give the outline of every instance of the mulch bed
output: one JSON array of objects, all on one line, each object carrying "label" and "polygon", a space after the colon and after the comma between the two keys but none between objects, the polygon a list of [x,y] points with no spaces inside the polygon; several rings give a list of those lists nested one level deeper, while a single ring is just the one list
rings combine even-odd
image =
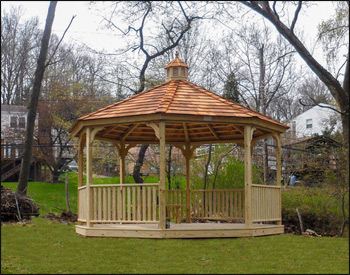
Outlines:
[{"label": "mulch bed", "polygon": [[1,185],[1,223],[6,222],[17,222],[23,220],[30,220],[32,216],[39,216],[39,207],[32,199],[27,196],[18,194],[9,189],[5,188]]}]

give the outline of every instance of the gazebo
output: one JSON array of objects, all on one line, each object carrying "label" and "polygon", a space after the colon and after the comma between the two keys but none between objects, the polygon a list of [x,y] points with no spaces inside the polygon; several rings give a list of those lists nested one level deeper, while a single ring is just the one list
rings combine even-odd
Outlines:
[{"label": "gazebo", "polygon": [[[78,223],[76,227],[76,233],[87,236],[154,238],[202,238],[256,236],[284,233],[281,217],[281,144],[280,135],[287,130],[288,126],[198,86],[188,81],[188,66],[180,60],[177,53],[176,58],[166,66],[166,82],[124,100],[115,103],[80,118],[71,129],[71,134],[78,139]],[[198,146],[205,144],[217,144],[219,143],[234,143],[244,148],[244,162],[245,166],[244,189],[191,190],[190,177],[190,160]],[[125,159],[129,149],[139,144],[159,144],[160,163],[159,182],[153,183],[125,183]],[[95,140],[105,141],[115,145],[118,150],[120,158],[120,184],[94,184],[92,170],[92,145]],[[276,185],[256,184],[252,181],[252,156],[255,144],[260,140],[271,136],[276,142]],[[165,158],[166,144],[175,146],[181,150],[186,161],[186,190],[166,190],[166,163]],[[86,182],[83,182],[83,173],[86,173]],[[84,154],[87,163],[84,165]]]}]

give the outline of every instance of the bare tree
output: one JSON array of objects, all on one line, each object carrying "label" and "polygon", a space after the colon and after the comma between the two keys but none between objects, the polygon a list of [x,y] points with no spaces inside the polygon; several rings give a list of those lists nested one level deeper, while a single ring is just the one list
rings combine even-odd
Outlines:
[{"label": "bare tree", "polygon": [[[171,2],[145,1],[136,1],[134,2],[116,2],[112,12],[108,16],[104,18],[110,28],[114,29],[122,33],[126,37],[130,37],[131,34],[134,34],[134,40],[128,46],[126,52],[131,52],[139,51],[144,55],[144,59],[138,74],[139,85],[136,89],[132,89],[135,95],[141,92],[146,88],[146,72],[150,63],[157,58],[162,56],[179,45],[185,34],[190,31],[192,25],[195,21],[203,18],[203,16],[194,15],[200,11],[192,6],[200,5],[196,3],[186,3],[185,9],[181,1]],[[148,145],[142,145],[134,168],[133,175],[135,182],[144,182],[140,175],[140,171],[144,161],[145,155]],[[123,17],[125,25],[120,27],[112,21],[116,17]],[[157,45],[156,41],[165,36],[170,43],[166,44]],[[150,33],[150,27],[153,33],[157,33],[156,37],[152,37]]]},{"label": "bare tree", "polygon": [[8,13],[6,10],[2,11],[1,20],[1,102],[4,104],[10,104],[23,105],[27,96],[32,77],[34,73],[36,54],[35,50],[39,47],[38,40],[39,35],[38,22],[38,18],[33,18],[25,21],[21,20],[23,12],[21,7],[17,8],[12,7]]},{"label": "bare tree", "polygon": [[[265,115],[274,116],[275,111],[271,107],[276,100],[290,93],[295,84],[296,73],[294,67],[293,51],[290,45],[284,42],[282,36],[273,37],[270,29],[267,26],[261,27],[255,23],[246,26],[243,24],[242,28],[224,39],[224,49],[223,54],[228,56],[218,65],[223,76],[233,74],[237,75],[239,88],[237,91],[239,97],[245,105]],[[262,144],[263,148],[263,155],[264,178],[265,182],[269,181],[267,140],[265,139]]]},{"label": "bare tree", "polygon": [[[347,55],[341,69],[345,66],[344,76],[342,85],[337,78],[338,75],[334,76],[318,62],[295,33],[295,27],[297,23],[300,12],[303,6],[303,1],[298,1],[294,12],[294,16],[290,24],[285,24],[282,20],[283,13],[286,13],[284,2],[273,1],[271,8],[269,1],[240,1],[241,3],[265,17],[275,26],[278,31],[295,49],[321,81],[326,85],[339,106],[341,115],[344,138],[348,152],[349,152],[349,87],[349,75],[350,71],[349,66],[349,44],[348,40],[349,20],[349,1],[346,1],[343,5],[347,7],[346,15],[341,17],[345,22],[345,24],[341,25],[334,24],[338,28],[331,28],[329,33],[333,33],[337,31],[340,35],[335,36],[336,39],[345,39],[345,43],[347,50]],[[349,178],[349,171],[348,173],[347,178]]]},{"label": "bare tree", "polygon": [[39,55],[37,68],[35,72],[34,83],[28,110],[27,123],[24,151],[17,190],[17,192],[24,195],[27,193],[28,179],[32,154],[33,135],[38,102],[41,88],[41,84],[46,66],[46,60],[48,49],[52,26],[54,18],[57,1],[51,1],[49,7],[42,41],[40,53]]}]

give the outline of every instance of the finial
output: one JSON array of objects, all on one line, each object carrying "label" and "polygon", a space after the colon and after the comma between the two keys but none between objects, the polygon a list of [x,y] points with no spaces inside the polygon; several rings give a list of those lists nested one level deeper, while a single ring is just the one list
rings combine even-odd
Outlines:
[{"label": "finial", "polygon": [[179,58],[179,54],[177,50],[176,53],[176,58]]}]

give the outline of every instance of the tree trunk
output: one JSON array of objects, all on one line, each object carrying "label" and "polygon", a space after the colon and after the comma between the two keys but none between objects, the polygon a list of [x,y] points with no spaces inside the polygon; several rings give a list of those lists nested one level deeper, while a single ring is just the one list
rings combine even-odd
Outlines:
[{"label": "tree trunk", "polygon": [[27,192],[28,180],[30,169],[30,164],[32,153],[32,149],[33,137],[35,122],[37,111],[37,107],[40,93],[41,85],[44,73],[46,66],[46,60],[48,49],[49,42],[51,34],[52,26],[54,18],[57,1],[51,1],[49,7],[43,36],[41,44],[41,47],[36,70],[34,80],[33,88],[29,105],[27,119],[26,136],[24,146],[24,151],[17,190],[18,193],[25,195]]},{"label": "tree trunk", "polygon": [[209,149],[208,158],[205,166],[204,183],[204,190],[206,190],[208,185],[208,172],[211,159],[212,149],[212,144],[210,144]]},{"label": "tree trunk", "polygon": [[[264,46],[263,44],[259,50],[259,66],[260,70],[259,87],[259,107],[261,107],[257,110],[259,111],[264,115],[266,115],[267,109],[266,103],[265,86],[265,74],[264,53]],[[264,183],[267,184],[269,180],[269,176],[268,157],[268,152],[267,141],[268,140],[264,139],[263,144],[263,167]]]},{"label": "tree trunk", "polygon": [[52,173],[52,183],[56,183],[60,181],[59,180],[61,173],[57,170],[55,169]]},{"label": "tree trunk", "polygon": [[140,172],[144,162],[145,154],[146,150],[147,150],[149,145],[145,144],[147,145],[142,145],[139,152],[137,161],[134,168],[133,175],[133,176],[135,183],[143,183],[143,180],[141,176],[140,177]]},{"label": "tree trunk", "polygon": [[167,175],[168,181],[168,189],[171,190],[171,171],[172,155],[172,150],[173,146],[171,144],[169,148],[168,163]]}]

